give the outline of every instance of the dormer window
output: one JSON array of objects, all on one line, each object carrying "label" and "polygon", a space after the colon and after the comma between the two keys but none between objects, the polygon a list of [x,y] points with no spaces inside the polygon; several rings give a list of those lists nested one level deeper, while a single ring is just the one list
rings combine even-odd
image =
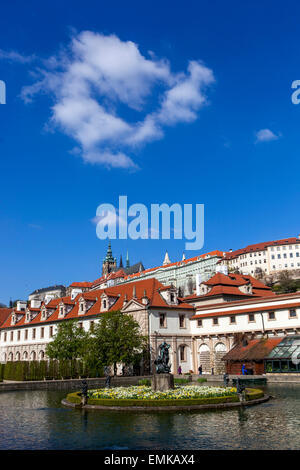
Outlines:
[{"label": "dormer window", "polygon": [[103,300],[103,308],[106,309],[107,307],[107,301],[105,300]]}]

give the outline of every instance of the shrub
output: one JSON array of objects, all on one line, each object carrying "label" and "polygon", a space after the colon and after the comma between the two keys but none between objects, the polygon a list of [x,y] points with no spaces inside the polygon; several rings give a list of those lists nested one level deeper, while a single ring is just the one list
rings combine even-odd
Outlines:
[{"label": "shrub", "polygon": [[146,378],[147,379],[142,379],[138,381],[138,385],[142,386],[143,385],[147,386],[151,386],[151,380]]},{"label": "shrub", "polygon": [[190,382],[189,378],[175,378],[174,381],[175,384],[186,384]]},{"label": "shrub", "polygon": [[205,378],[199,378],[198,377],[197,382],[202,383],[207,382],[207,379]]},{"label": "shrub", "polygon": [[[184,399],[178,400],[174,399],[162,400],[149,400],[127,399],[104,399],[88,398],[88,405],[109,406],[116,406],[120,407],[133,406],[153,407],[166,406],[188,406],[209,404],[230,403],[239,401],[239,398],[236,396],[226,396],[224,397],[215,397],[192,399]],[[67,401],[74,404],[80,404],[81,400],[80,393],[78,392],[67,394]]]}]

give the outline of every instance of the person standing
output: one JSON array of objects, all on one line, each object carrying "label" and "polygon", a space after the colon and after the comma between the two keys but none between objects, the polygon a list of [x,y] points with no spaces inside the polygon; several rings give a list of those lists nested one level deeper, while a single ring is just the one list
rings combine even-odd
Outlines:
[{"label": "person standing", "polygon": [[200,365],[198,369],[199,375],[202,375],[202,365]]},{"label": "person standing", "polygon": [[182,374],[182,370],[180,365],[179,364],[178,370],[178,374],[181,375]]}]

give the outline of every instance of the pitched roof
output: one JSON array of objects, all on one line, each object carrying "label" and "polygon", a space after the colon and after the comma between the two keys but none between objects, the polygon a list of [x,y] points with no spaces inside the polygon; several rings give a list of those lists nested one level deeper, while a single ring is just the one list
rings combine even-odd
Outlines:
[{"label": "pitched roof", "polygon": [[240,255],[258,251],[264,251],[270,246],[286,245],[298,243],[300,244],[300,239],[295,237],[291,238],[284,239],[273,241],[265,242],[249,245],[244,248],[235,250],[231,252],[227,252],[224,257],[224,259],[231,259],[235,258]]},{"label": "pitched roof", "polygon": [[223,356],[222,360],[227,361],[241,361],[258,360],[262,360],[267,357],[272,350],[281,342],[283,338],[266,338],[262,339],[254,339],[246,342],[246,345],[242,342],[237,345],[231,349],[228,353]]},{"label": "pitched roof", "polygon": [[49,292],[56,290],[62,290],[64,292],[66,288],[62,285],[53,285],[55,286],[50,286],[45,288],[37,289],[30,294],[31,295],[43,293],[50,291]]},{"label": "pitched roof", "polygon": [[129,280],[135,277],[138,277],[157,270],[160,269],[166,269],[170,267],[178,267],[183,266],[192,262],[195,262],[208,257],[218,256],[218,257],[222,258],[224,254],[225,253],[219,250],[214,250],[214,251],[199,255],[196,256],[188,259],[181,260],[176,262],[170,263],[163,265],[150,268],[147,269],[125,277],[125,280]]},{"label": "pitched roof", "polygon": [[[272,292],[271,288],[249,275],[233,274],[226,275],[222,273],[217,273],[204,283],[203,284],[211,288],[209,292],[199,295],[195,294],[185,297],[185,301],[191,301],[197,299],[199,300],[203,298],[225,295],[240,297],[246,297],[250,298],[254,297],[271,296],[275,296],[276,294]],[[252,292],[246,293],[241,291],[239,287],[250,284],[252,287]]]},{"label": "pitched roof", "polygon": [[[169,305],[160,293],[159,289],[166,287],[153,277],[149,279],[142,280],[126,284],[122,284],[103,289],[99,289],[78,294],[74,300],[68,297],[53,299],[46,305],[42,304],[40,311],[30,322],[25,322],[25,318],[24,311],[21,319],[13,327],[28,326],[32,324],[44,324],[44,323],[64,320],[77,318],[78,319],[94,315],[98,315],[105,312],[102,309],[101,295],[105,294],[114,300],[108,311],[122,310],[125,300],[128,302],[133,299],[142,305],[142,299],[146,296],[149,300],[148,305],[152,308],[169,308],[191,310],[195,310],[192,306],[185,303],[181,303],[174,305]],[[94,300],[94,304],[90,307],[88,311],[82,315],[78,315],[80,298],[87,300]],[[66,304],[72,307],[64,317],[59,318],[59,305],[61,301]],[[45,320],[42,320],[42,316],[41,311],[44,305],[49,309],[53,308],[54,312]],[[12,328],[10,315],[0,328]]]},{"label": "pitched roof", "polygon": [[11,308],[0,308],[0,326],[6,321],[13,309]]},{"label": "pitched roof", "polygon": [[79,288],[83,288],[88,287],[88,288],[92,286],[92,282],[82,281],[84,282],[74,282],[68,287],[77,288],[75,287]]}]

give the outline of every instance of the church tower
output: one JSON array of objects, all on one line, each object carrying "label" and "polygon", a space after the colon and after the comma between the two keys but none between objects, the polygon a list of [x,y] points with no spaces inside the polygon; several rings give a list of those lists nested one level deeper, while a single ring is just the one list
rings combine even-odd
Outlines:
[{"label": "church tower", "polygon": [[112,257],[111,243],[109,240],[109,243],[107,253],[102,265],[102,275],[106,275],[113,271],[115,271],[117,267],[116,258]]}]

